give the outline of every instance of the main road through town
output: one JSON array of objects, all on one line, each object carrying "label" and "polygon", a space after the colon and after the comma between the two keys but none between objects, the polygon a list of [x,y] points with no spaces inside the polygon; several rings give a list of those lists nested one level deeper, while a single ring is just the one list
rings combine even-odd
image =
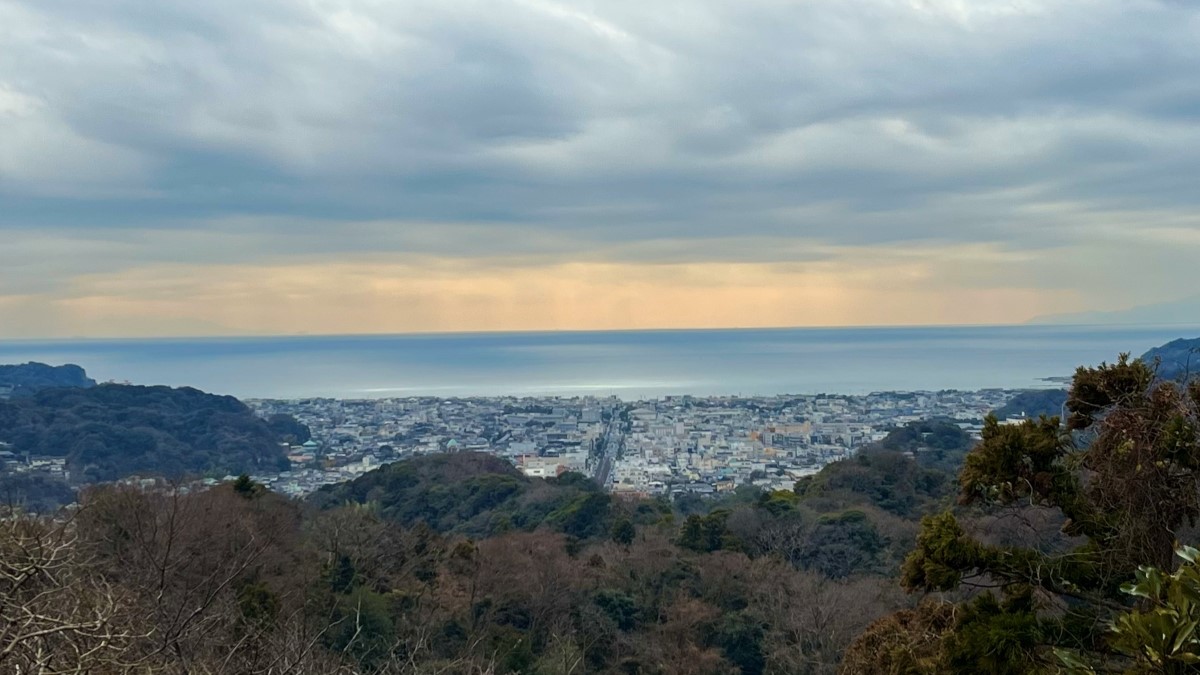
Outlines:
[{"label": "main road through town", "polygon": [[620,427],[622,422],[618,413],[619,409],[614,408],[599,445],[601,454],[599,460],[594,464],[595,470],[593,477],[601,487],[608,489],[613,464],[624,443],[624,437]]}]

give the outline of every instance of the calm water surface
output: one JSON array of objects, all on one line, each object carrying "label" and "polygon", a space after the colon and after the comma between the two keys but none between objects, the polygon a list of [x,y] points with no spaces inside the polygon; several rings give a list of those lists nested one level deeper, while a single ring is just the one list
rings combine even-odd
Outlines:
[{"label": "calm water surface", "polygon": [[0,341],[0,364],[32,361],[81,364],[97,380],[126,380],[142,384],[186,385],[242,397],[314,397],[366,398],[420,395],[616,395],[629,399],[687,393],[699,395],[806,393],[866,393],[871,391],[1045,387],[1044,377],[1067,376],[1079,365],[1113,360],[1120,351],[1139,353],[1174,338],[1200,336],[1200,327],[1056,326],[845,328],[590,332],[496,333],[379,336],[319,336],[238,338]]}]

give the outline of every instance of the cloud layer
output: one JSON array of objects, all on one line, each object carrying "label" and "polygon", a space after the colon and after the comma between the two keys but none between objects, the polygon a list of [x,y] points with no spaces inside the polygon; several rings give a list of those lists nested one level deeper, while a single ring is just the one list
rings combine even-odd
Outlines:
[{"label": "cloud layer", "polygon": [[661,0],[404,0],[34,1],[0,0],[0,336],[683,326],[1007,322],[1052,312],[1111,309],[1193,295],[1193,263],[1200,251],[1200,6],[1163,0]]}]

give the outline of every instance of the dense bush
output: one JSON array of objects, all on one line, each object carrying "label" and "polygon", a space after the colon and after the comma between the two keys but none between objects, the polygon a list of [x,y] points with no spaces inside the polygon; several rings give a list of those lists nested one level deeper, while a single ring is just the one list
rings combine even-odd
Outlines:
[{"label": "dense bush", "polygon": [[389,464],[347,483],[325,487],[310,497],[311,502],[321,508],[331,508],[347,503],[376,504],[382,517],[401,523],[423,522],[438,532],[451,532],[481,537],[513,529],[530,531],[545,523],[578,539],[605,535],[610,529],[610,497],[587,477],[569,472],[552,479],[529,479],[505,460],[484,453],[452,453],[431,455]]}]

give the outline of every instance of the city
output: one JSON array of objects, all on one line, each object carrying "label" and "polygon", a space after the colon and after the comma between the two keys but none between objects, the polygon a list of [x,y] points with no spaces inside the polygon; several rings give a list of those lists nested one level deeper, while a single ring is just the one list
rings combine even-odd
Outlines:
[{"label": "city", "polygon": [[382,464],[414,456],[441,452],[478,451],[505,457],[530,477],[552,477],[570,470],[590,475],[616,495],[642,496],[691,494],[714,495],[748,483],[769,489],[790,488],[795,481],[886,436],[889,430],[913,421],[936,418],[953,420],[969,433],[978,434],[985,416],[1017,393],[999,388],[976,391],[886,392],[860,396],[819,394],[766,397],[709,397],[677,396],[630,402],[613,397],[506,397],[446,399],[426,397],[370,400],[307,399],[246,401],[259,415],[290,414],[309,427],[312,437],[289,448],[290,471],[253,477],[281,493],[299,497],[325,485],[350,480]]}]

